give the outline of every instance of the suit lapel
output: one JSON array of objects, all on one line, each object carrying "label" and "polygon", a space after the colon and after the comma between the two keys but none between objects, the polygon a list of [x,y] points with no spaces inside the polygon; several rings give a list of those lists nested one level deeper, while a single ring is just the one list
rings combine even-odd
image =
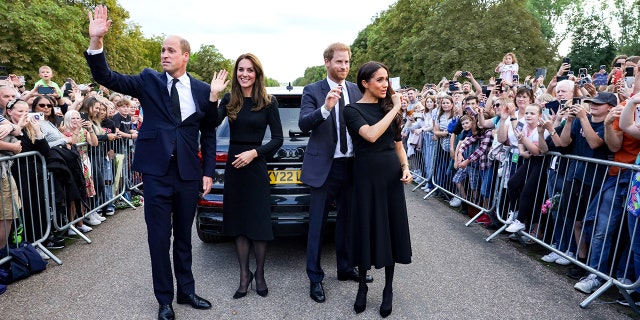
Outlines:
[{"label": "suit lapel", "polygon": [[[331,108],[330,114],[333,125],[334,140],[338,141],[337,140],[337,128],[336,117],[335,108]],[[322,97],[326,97],[330,90],[330,87],[326,78],[325,79],[322,84]]]}]

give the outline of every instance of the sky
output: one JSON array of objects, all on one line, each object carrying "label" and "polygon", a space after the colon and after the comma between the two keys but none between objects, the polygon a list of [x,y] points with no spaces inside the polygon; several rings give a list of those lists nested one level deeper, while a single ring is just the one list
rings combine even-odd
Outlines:
[{"label": "sky", "polygon": [[260,59],[267,77],[275,79],[282,83],[291,82],[304,75],[305,68],[324,64],[322,53],[327,46],[335,41],[351,45],[360,31],[372,22],[372,18],[389,8],[396,0],[337,1],[273,0],[216,1],[206,0],[154,0],[151,6],[149,1],[131,0],[118,0],[119,4],[130,13],[130,22],[140,25],[145,36],[178,34],[190,42],[193,51],[197,51],[202,44],[214,45],[224,57],[234,61],[241,54],[251,52]]}]

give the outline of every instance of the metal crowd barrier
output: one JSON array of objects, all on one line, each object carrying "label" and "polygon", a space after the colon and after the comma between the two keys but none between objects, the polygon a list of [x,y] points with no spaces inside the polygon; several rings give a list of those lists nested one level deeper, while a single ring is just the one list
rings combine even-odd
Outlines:
[{"label": "metal crowd barrier", "polygon": [[[13,216],[15,219],[0,220],[0,227],[5,231],[0,233],[4,238],[0,240],[7,243],[3,246],[7,253],[11,250],[9,243],[17,244],[23,241],[27,241],[50,257],[56,264],[62,264],[61,260],[52,253],[42,244],[49,236],[52,227],[51,220],[52,211],[51,200],[53,196],[50,192],[50,177],[47,170],[44,157],[36,151],[31,151],[12,156],[0,157],[0,167],[7,168],[2,174],[6,173],[6,177],[0,177],[0,209],[4,215]],[[0,260],[0,266],[11,259],[8,255]]]},{"label": "metal crowd barrier", "polygon": [[[496,161],[490,161],[490,166],[482,171],[479,162],[470,163],[466,168],[459,170],[454,169],[453,161],[447,143],[443,139],[449,140],[449,137],[435,140],[432,132],[424,132],[418,144],[412,145],[408,140],[407,153],[409,157],[409,165],[417,183],[413,190],[428,185],[427,194],[423,197],[425,199],[439,192],[458,199],[469,207],[477,208],[478,213],[467,222],[466,226],[470,225],[484,214],[489,214],[494,210],[496,194],[500,191],[492,182],[496,177],[500,163]],[[475,151],[480,145],[481,139],[469,146],[467,156]],[[461,171],[458,177],[454,178],[457,171]]]},{"label": "metal crowd barrier", "polygon": [[[86,203],[81,203],[83,214],[78,215],[74,213],[70,214],[71,218],[66,214],[59,213],[54,216],[53,225],[56,231],[65,231],[69,229],[74,231],[77,235],[87,243],[91,243],[90,238],[85,234],[79,231],[75,225],[89,215],[100,210],[104,207],[113,203],[118,200],[122,201],[132,208],[136,208],[125,196],[132,174],[130,168],[132,157],[132,144],[130,139],[118,139],[113,141],[101,142],[96,147],[92,147],[85,142],[77,145],[83,164],[90,168],[90,173],[84,176],[90,176],[95,191],[95,195],[88,197]],[[103,179],[104,169],[108,170],[111,165],[113,179],[111,187],[113,191],[109,193]],[[62,206],[57,205],[56,212],[61,209],[65,210],[70,210],[72,204],[66,203]],[[106,197],[110,194],[114,195],[110,197]]]},{"label": "metal crowd barrier", "polygon": [[[614,285],[625,298],[636,313],[640,313],[640,308],[634,304],[629,294],[640,287],[634,268],[634,254],[640,259],[640,252],[634,253],[630,244],[638,242],[636,250],[640,251],[640,230],[638,218],[628,213],[625,208],[631,190],[628,182],[633,172],[640,172],[640,166],[568,155],[552,152],[528,159],[513,156],[515,148],[503,147],[504,153],[492,162],[491,170],[483,175],[479,170],[468,171],[464,180],[457,177],[458,187],[454,181],[455,171],[449,149],[440,140],[432,140],[432,132],[425,132],[420,143],[413,146],[408,138],[407,147],[410,168],[417,184],[413,191],[428,183],[429,189],[425,199],[438,192],[458,199],[470,206],[477,208],[480,212],[465,224],[468,226],[484,213],[494,213],[493,218],[504,225],[485,240],[489,241],[508,228],[509,211],[516,212],[518,220],[526,225],[525,229],[517,232],[516,238],[524,245],[538,244],[586,271],[596,275],[601,279],[601,286],[579,304],[583,309]],[[490,179],[489,198],[480,200],[478,190],[484,180]],[[572,167],[578,165],[587,168],[580,174],[574,174]],[[622,168],[614,175],[608,176],[608,170],[612,167]],[[607,173],[603,175],[595,174],[600,170]],[[639,196],[635,189],[635,197]]]}]

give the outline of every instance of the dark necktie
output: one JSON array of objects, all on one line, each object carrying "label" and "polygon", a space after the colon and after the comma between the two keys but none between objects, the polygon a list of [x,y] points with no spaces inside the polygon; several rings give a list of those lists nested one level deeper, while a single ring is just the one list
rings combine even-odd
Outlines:
[{"label": "dark necktie", "polygon": [[345,102],[343,93],[341,91],[339,102],[339,131],[340,145],[340,149],[341,153],[346,154],[348,150],[347,140],[346,133],[346,125],[344,120],[344,116]]},{"label": "dark necktie", "polygon": [[178,123],[182,121],[181,117],[181,113],[180,102],[177,88],[176,87],[176,83],[179,82],[179,79],[175,78],[172,80],[171,95],[171,104],[174,115]]}]

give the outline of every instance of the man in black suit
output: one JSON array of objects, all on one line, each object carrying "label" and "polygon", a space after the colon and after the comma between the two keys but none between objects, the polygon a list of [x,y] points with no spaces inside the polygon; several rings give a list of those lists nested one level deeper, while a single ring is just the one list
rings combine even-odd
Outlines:
[{"label": "man in black suit", "polygon": [[[301,180],[311,187],[311,194],[309,214],[309,227],[307,249],[307,272],[310,282],[310,298],[319,303],[326,301],[322,283],[324,272],[320,263],[322,235],[330,204],[337,201],[336,242],[337,267],[338,279],[342,281],[349,280],[358,281],[358,273],[348,262],[346,232],[345,223],[347,219],[352,188],[353,147],[341,114],[347,104],[356,102],[363,97],[356,84],[344,80],[349,73],[351,52],[349,46],[341,43],[333,43],[324,52],[324,60],[328,78],[306,86],[303,91],[299,121],[299,128],[304,132],[312,131],[305,153],[301,176]],[[370,275],[366,277],[368,282],[374,281]]]},{"label": "man in black suit", "polygon": [[[122,75],[109,69],[103,51],[103,38],[112,23],[107,18],[107,7],[97,6],[93,15],[89,11],[89,24],[90,45],[85,55],[93,77],[97,82],[114,91],[138,98],[144,111],[145,121],[138,135],[132,169],[142,173],[145,189],[145,217],[151,260],[154,292],[159,306],[158,319],[174,319],[173,303],[174,291],[170,254],[171,238],[173,228],[173,260],[177,285],[177,304],[188,304],[197,309],[208,309],[212,307],[208,301],[196,295],[192,269],[192,257],[191,246],[192,228],[199,192],[200,178],[206,195],[210,190],[215,162],[215,127],[217,112],[215,102],[219,98],[212,93],[209,85],[193,78],[185,72],[190,53],[189,43],[180,37],[170,36],[165,39],[161,50],[162,74],[147,68],[137,75]],[[216,86],[225,80],[214,77],[211,84]],[[198,140],[201,148],[202,165],[198,156]]]}]

